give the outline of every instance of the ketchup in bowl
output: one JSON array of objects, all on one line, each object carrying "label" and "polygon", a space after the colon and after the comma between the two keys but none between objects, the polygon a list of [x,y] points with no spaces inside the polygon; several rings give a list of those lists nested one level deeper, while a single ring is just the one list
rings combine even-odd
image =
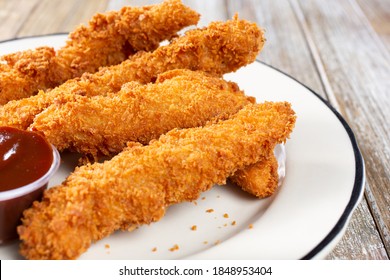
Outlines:
[{"label": "ketchup in bowl", "polygon": [[43,191],[47,186],[49,180],[58,168],[60,160],[58,152],[41,134],[34,132],[21,130],[9,127],[0,127],[0,244],[17,237],[16,227],[20,224],[20,219],[24,210],[32,205],[33,201],[41,199]]}]

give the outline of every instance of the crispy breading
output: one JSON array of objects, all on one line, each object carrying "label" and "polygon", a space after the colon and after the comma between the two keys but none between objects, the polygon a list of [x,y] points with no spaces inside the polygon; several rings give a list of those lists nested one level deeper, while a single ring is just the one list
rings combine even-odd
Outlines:
[{"label": "crispy breading", "polygon": [[62,185],[47,190],[42,201],[33,203],[33,207],[24,212],[23,223],[18,229],[21,240],[21,254],[29,259],[74,259],[87,250],[92,243],[109,235],[119,229],[126,229],[157,221],[163,216],[167,207],[173,204],[197,199],[201,192],[208,190],[215,184],[224,184],[227,177],[235,172],[268,156],[269,149],[277,143],[285,142],[292,130],[295,122],[295,115],[289,103],[285,102],[268,103],[247,105],[230,119],[198,128],[174,129],[146,146],[135,146],[127,148],[109,161],[83,166],[75,170]]},{"label": "crispy breading", "polygon": [[[49,141],[60,150],[69,149],[91,157],[96,161],[100,155],[111,155],[120,152],[129,140],[145,144],[174,128],[187,128],[205,125],[210,119],[228,116],[235,113],[244,106],[254,101],[254,98],[245,97],[236,84],[198,72],[183,69],[168,71],[158,76],[156,83],[152,84],[142,85],[136,82],[131,82],[123,86],[120,92],[113,96],[95,96],[90,98],[85,96],[77,96],[76,100],[62,104],[53,104],[36,116],[30,129],[43,133]],[[270,196],[274,192],[278,184],[277,162],[271,148],[269,157],[252,166],[236,172],[230,179],[248,193],[260,198]]]},{"label": "crispy breading", "polygon": [[51,61],[55,56],[55,50],[50,47],[40,47],[33,50],[28,50],[21,52],[17,52],[0,57],[0,106],[6,104],[8,101],[20,99],[35,94],[40,89],[45,89],[55,86],[51,82],[47,80],[48,74],[48,70],[51,65]]},{"label": "crispy breading", "polygon": [[231,181],[240,187],[246,192],[255,196],[258,198],[263,198],[268,197],[275,193],[278,185],[279,180],[278,167],[278,162],[274,154],[274,149],[270,147],[268,156],[262,160],[246,167],[246,168],[238,170],[231,176],[229,178]]},{"label": "crispy breading", "polygon": [[54,103],[63,103],[73,100],[75,94],[90,96],[101,95],[118,92],[123,84],[132,81],[146,83],[154,81],[158,75],[168,70],[182,68],[204,71],[214,75],[220,75],[234,71],[245,65],[254,61],[257,55],[262,48],[265,40],[262,32],[257,25],[235,17],[234,19],[226,22],[213,22],[206,28],[191,30],[181,37],[174,39],[169,45],[159,47],[153,52],[139,52],[121,64],[109,67],[104,67],[94,74],[85,74],[78,78],[69,80],[60,86],[48,92],[41,92],[37,95],[32,97],[10,102],[0,108],[0,124],[25,129],[32,123],[35,116],[50,105]]},{"label": "crispy breading", "polygon": [[161,41],[168,40],[175,36],[178,31],[187,26],[196,24],[199,19],[199,14],[182,4],[180,0],[166,0],[160,4],[141,7],[124,7],[119,11],[114,11],[95,15],[90,21],[88,26],[81,25],[75,31],[70,34],[65,46],[55,52],[53,48],[45,47],[7,55],[0,58],[5,64],[0,64],[0,106],[11,100],[16,100],[36,94],[40,90],[46,90],[57,86],[70,79],[78,77],[87,72],[92,73],[97,71],[99,67],[118,64],[138,51],[151,51],[157,48]]},{"label": "crispy breading", "polygon": [[156,82],[143,85],[136,82],[126,83],[119,92],[112,96],[95,96],[90,98],[85,96],[78,96],[75,101],[62,104],[54,104],[50,106],[36,117],[30,129],[43,133],[50,143],[56,146],[58,150],[70,149],[86,155],[92,155],[96,160],[99,155],[110,155],[121,152],[129,141],[139,142],[145,144],[174,128],[187,128],[205,125],[207,121],[217,116],[234,114],[250,102],[254,102],[254,98],[246,97],[235,83],[207,75],[202,72],[182,69],[178,70],[172,70],[159,75]]}]

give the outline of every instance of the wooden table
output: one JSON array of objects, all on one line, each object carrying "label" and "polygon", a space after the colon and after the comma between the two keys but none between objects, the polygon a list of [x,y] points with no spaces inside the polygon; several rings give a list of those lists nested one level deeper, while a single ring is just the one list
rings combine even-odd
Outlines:
[{"label": "wooden table", "polygon": [[[353,215],[344,237],[327,259],[389,259],[390,253],[390,81],[390,1],[384,0],[260,0],[182,0],[203,15],[199,25],[204,25],[213,20],[225,20],[231,18],[234,13],[238,12],[240,17],[256,22],[266,30],[267,44],[259,56],[260,60],[279,69],[292,76],[328,100],[344,117],[355,133],[366,163],[366,180],[364,198]],[[87,22],[93,14],[118,8],[122,5],[141,5],[157,3],[162,1],[124,0],[17,0],[0,0],[0,41],[19,37],[72,31],[78,24]]]}]

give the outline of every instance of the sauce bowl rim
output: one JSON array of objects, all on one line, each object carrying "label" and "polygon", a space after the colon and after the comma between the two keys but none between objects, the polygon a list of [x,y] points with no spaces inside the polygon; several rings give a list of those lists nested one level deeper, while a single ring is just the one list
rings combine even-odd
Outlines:
[{"label": "sauce bowl rim", "polygon": [[23,196],[34,191],[47,184],[48,183],[50,179],[57,170],[59,168],[60,162],[61,157],[58,151],[54,145],[50,144],[52,149],[53,156],[53,160],[51,165],[49,169],[43,176],[36,180],[26,185],[10,190],[0,192],[0,202],[4,201]]}]

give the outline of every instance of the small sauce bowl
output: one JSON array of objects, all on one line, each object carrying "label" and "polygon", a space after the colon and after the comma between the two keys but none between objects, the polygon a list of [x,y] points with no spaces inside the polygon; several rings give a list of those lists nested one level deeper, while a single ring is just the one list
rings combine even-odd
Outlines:
[{"label": "small sauce bowl", "polygon": [[[47,142],[42,135],[32,132],[19,130],[14,128],[4,127],[0,127],[0,149],[2,145],[3,150],[0,161],[0,183],[5,185],[0,186],[0,245],[18,238],[16,227],[21,223],[21,218],[24,210],[30,207],[34,201],[42,199],[43,191],[46,189],[51,178],[57,170],[60,164],[60,157],[59,153],[55,147]],[[47,166],[44,170],[40,170],[39,177],[32,179],[34,181],[26,182],[20,180],[25,174],[30,173],[35,169],[36,165],[43,166]],[[35,161],[26,155],[26,151],[32,151],[36,150],[37,155],[41,154],[41,147],[35,146],[37,143],[48,146],[43,147],[48,155],[44,159],[39,158]],[[22,160],[32,162],[34,162],[31,167],[24,167],[21,169],[20,165]],[[25,182],[21,185],[11,185],[14,184],[11,177],[15,177],[15,182]],[[29,136],[35,140],[31,143],[27,143]],[[27,138],[18,139],[20,133]],[[10,172],[11,168],[15,168],[16,172]],[[21,154],[16,154],[19,149]],[[43,161],[51,161],[44,164]]]}]

